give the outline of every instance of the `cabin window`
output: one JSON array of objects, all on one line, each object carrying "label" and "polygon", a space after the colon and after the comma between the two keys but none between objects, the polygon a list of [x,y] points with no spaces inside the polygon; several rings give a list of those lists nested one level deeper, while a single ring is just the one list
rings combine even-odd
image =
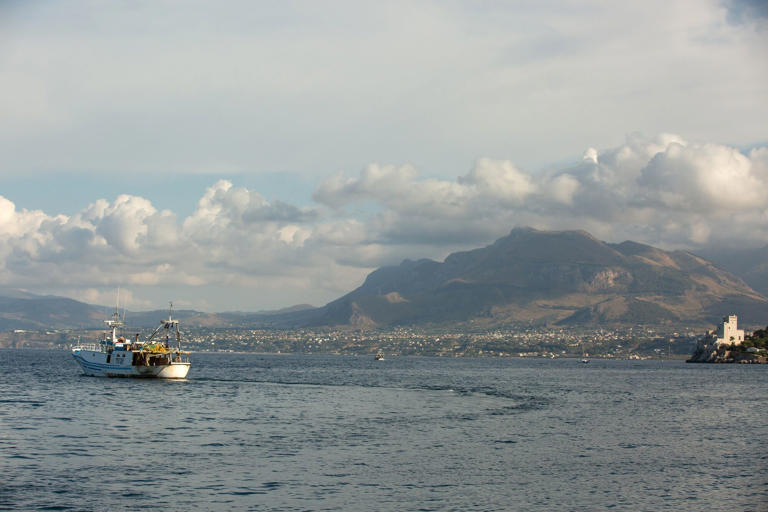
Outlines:
[{"label": "cabin window", "polygon": [[111,354],[108,354],[107,356],[106,363],[109,364],[111,359]]}]

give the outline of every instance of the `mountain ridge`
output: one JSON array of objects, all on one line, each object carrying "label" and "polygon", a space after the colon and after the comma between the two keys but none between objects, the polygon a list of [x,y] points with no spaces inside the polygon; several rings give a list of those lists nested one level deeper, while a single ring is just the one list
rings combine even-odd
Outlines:
[{"label": "mountain ridge", "polygon": [[[401,325],[474,323],[488,326],[521,323],[566,325],[649,324],[669,322],[695,322],[707,325],[724,314],[737,313],[742,321],[764,326],[768,300],[741,279],[701,257],[685,251],[667,251],[631,240],[615,244],[601,241],[585,231],[541,231],[531,228],[517,228],[487,246],[450,254],[441,262],[428,259],[405,259],[399,265],[385,266],[371,272],[359,287],[321,307],[315,308],[305,304],[273,311],[208,313],[191,310],[173,311],[186,327],[236,328],[286,328],[312,326],[341,326],[365,328]],[[40,296],[17,290],[0,289],[0,330],[62,328],[100,328],[113,309],[105,306],[94,306],[61,297]],[[138,328],[151,327],[167,315],[167,311],[128,312],[128,324]]]},{"label": "mountain ridge", "polygon": [[328,304],[318,321],[332,325],[388,325],[421,322],[458,322],[482,319],[490,324],[521,321],[551,323],[653,323],[657,321],[703,321],[723,309],[739,306],[748,318],[758,316],[768,301],[739,278],[720,269],[706,260],[686,251],[667,251],[633,241],[611,244],[600,241],[585,231],[539,231],[532,228],[518,228],[486,247],[451,254],[442,262],[430,260],[404,260],[400,265],[384,267],[371,272],[359,288]]}]

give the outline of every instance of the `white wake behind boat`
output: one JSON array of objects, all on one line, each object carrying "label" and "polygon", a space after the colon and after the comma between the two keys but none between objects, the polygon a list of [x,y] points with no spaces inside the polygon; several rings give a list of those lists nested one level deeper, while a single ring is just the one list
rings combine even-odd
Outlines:
[{"label": "white wake behind boat", "polygon": [[[116,309],[112,320],[106,320],[108,328],[102,340],[97,344],[80,344],[72,349],[72,355],[82,368],[86,375],[112,377],[141,377],[179,379],[185,378],[191,366],[188,351],[181,350],[181,339],[178,320],[173,320],[170,313],[168,320],[163,320],[146,342],[140,342],[138,333],[133,343],[118,334],[118,329],[123,326]],[[162,330],[165,335],[165,342],[153,341]],[[171,335],[175,335],[176,348],[171,348]]]}]

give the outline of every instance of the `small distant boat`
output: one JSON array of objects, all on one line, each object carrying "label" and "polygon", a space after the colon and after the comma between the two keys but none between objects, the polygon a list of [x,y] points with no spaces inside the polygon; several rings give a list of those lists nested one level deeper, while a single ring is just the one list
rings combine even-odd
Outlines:
[{"label": "small distant boat", "polygon": [[585,348],[583,343],[582,341],[581,347],[582,345],[582,349],[583,355],[581,361],[582,364],[589,364],[588,353]]},{"label": "small distant boat", "polygon": [[375,360],[377,361],[381,361],[385,359],[384,356],[384,355],[380,350],[375,356]]},{"label": "small distant boat", "polygon": [[[181,350],[181,339],[178,320],[172,320],[172,305],[168,320],[163,320],[146,342],[139,341],[139,334],[133,342],[117,334],[119,329],[125,325],[120,321],[117,307],[112,320],[105,321],[108,327],[103,339],[97,344],[79,344],[72,349],[72,355],[82,368],[86,375],[112,377],[140,377],[182,379],[186,377],[191,365],[188,351]],[[154,341],[161,329],[165,331],[165,342]],[[174,334],[177,347],[171,348],[171,334]]]}]

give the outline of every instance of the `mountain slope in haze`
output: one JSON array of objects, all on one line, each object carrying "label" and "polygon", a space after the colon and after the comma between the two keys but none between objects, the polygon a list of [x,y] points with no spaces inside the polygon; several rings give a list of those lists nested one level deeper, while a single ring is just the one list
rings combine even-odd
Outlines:
[{"label": "mountain slope in haze", "polygon": [[[71,329],[99,329],[105,327],[104,320],[111,318],[115,308],[88,304],[69,298],[49,295],[43,296],[23,291],[10,289],[0,289],[0,331],[8,331],[17,329],[26,330]],[[142,312],[120,312],[126,316],[126,323],[130,329],[135,328],[144,329],[157,326],[159,321],[168,317],[168,310]],[[212,321],[217,325],[226,321],[203,313],[193,311],[181,310],[173,312],[175,318],[189,320],[191,325],[204,325],[211,322],[211,316],[216,319]]]},{"label": "mountain slope in haze", "polygon": [[666,321],[707,321],[735,311],[746,322],[764,322],[768,309],[768,301],[738,278],[718,268],[710,262],[686,252],[670,252],[630,241],[619,244],[605,244],[583,231],[547,232],[521,227],[487,247],[451,254],[442,263],[430,260],[405,261],[398,266],[380,268],[370,274],[361,287],[325,306],[315,323],[367,326],[400,324],[461,322],[475,319],[490,323],[527,322],[575,324],[620,323],[651,324]]},{"label": "mountain slope in haze", "polygon": [[703,252],[702,255],[715,263],[720,267],[736,275],[745,281],[752,288],[763,295],[768,297],[768,245],[761,248],[754,248],[742,249],[738,248],[714,250]]},{"label": "mountain slope in haze", "polygon": [[16,329],[31,330],[66,328],[97,328],[103,326],[103,321],[107,315],[107,308],[87,304],[71,299],[53,296],[39,296],[25,292],[7,291],[3,290],[0,296],[0,331],[7,331]]},{"label": "mountain slope in haze", "polygon": [[[68,298],[48,295],[42,296],[15,289],[0,288],[0,331],[23,330],[72,329],[100,329],[105,327],[104,321],[112,316],[115,307],[92,305]],[[267,311],[256,313],[206,313],[193,310],[173,310],[173,317],[181,321],[183,329],[194,327],[227,328],[247,328],[255,326],[279,326],[308,323],[303,315],[310,314],[315,309],[308,305],[297,305],[275,311]],[[160,321],[168,318],[169,310],[134,311],[120,311],[129,331],[134,329],[142,331],[155,328]],[[283,317],[290,320],[287,324]]]}]

